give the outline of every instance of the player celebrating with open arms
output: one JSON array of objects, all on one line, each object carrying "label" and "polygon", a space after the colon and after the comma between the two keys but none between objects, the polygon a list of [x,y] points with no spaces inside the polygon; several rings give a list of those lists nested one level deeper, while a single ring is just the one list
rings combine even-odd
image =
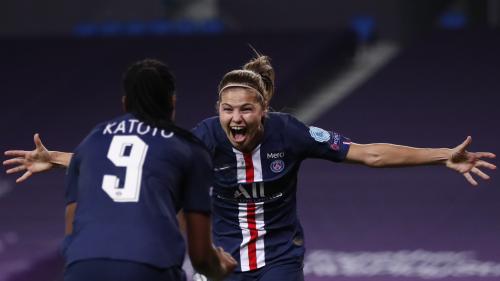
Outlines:
[{"label": "player celebrating with open arms", "polygon": [[[472,185],[478,185],[470,173],[485,179],[490,179],[480,168],[496,169],[494,165],[481,159],[495,157],[493,153],[481,152],[476,153],[465,151],[472,141],[469,136],[463,143],[452,149],[438,149],[418,148],[389,144],[358,144],[337,133],[305,125],[289,114],[269,111],[269,104],[274,92],[274,71],[267,57],[258,55],[241,69],[231,71],[224,76],[218,87],[218,116],[204,120],[193,129],[194,134],[208,147],[214,163],[214,180],[212,196],[213,212],[213,231],[214,243],[230,252],[235,259],[239,261],[240,266],[227,280],[304,280],[302,264],[304,254],[303,231],[297,216],[296,205],[297,173],[301,162],[308,158],[319,158],[337,162],[357,163],[372,167],[396,167],[441,164],[462,174]],[[17,181],[23,181],[33,173],[49,169],[56,165],[67,166],[70,154],[58,152],[48,152],[39,141],[34,151],[11,151],[6,154],[14,158],[3,163],[17,165],[7,173],[26,171]]]},{"label": "player celebrating with open arms", "polygon": [[[123,101],[126,114],[97,125],[76,149],[69,164],[66,191],[66,237],[62,247],[66,262],[64,281],[112,280],[135,281],[182,281],[186,279],[181,268],[185,254],[184,240],[179,229],[176,214],[182,208],[185,214],[190,259],[195,269],[215,280],[221,280],[232,272],[238,263],[227,253],[212,245],[210,212],[211,206],[209,191],[213,177],[211,157],[202,143],[189,132],[175,126],[173,122],[175,103],[175,86],[173,77],[166,65],[154,60],[143,60],[132,65],[125,74],[124,81],[125,94]],[[29,169],[46,169],[51,167],[43,163],[48,156],[41,143],[39,137],[35,135],[36,151],[33,155],[38,158]]]}]

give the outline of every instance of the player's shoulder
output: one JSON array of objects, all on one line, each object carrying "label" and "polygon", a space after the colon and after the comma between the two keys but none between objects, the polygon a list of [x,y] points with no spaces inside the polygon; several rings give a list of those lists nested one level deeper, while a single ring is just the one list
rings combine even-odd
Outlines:
[{"label": "player's shoulder", "polygon": [[217,116],[213,116],[205,119],[198,123],[195,128],[199,127],[203,127],[209,129],[213,128],[218,125],[220,124],[219,117]]},{"label": "player's shoulder", "polygon": [[137,118],[135,118],[132,114],[128,113],[126,113],[107,120],[101,122],[94,126],[92,133],[100,131],[105,131],[103,130],[114,128],[116,129],[121,122],[125,122],[128,120],[132,120],[136,122],[138,122]]},{"label": "player's shoulder", "polygon": [[183,155],[179,158],[181,162],[185,161],[187,163],[197,162],[204,163],[211,163],[211,159],[209,150],[205,143],[199,139],[199,138],[187,131],[185,131],[190,134],[190,136],[184,135],[180,135],[178,131],[176,135],[175,148],[169,145],[170,149],[176,150],[171,153],[178,155]]},{"label": "player's shoulder", "polygon": [[218,116],[214,116],[205,119],[200,122],[192,129],[192,133],[196,136],[201,140],[205,142],[209,139],[213,139],[215,136],[219,134],[221,130],[219,118]]},{"label": "player's shoulder", "polygon": [[272,130],[275,130],[286,129],[291,126],[304,125],[301,121],[299,121],[296,117],[289,113],[277,112],[271,112],[267,114],[267,121]]},{"label": "player's shoulder", "polygon": [[127,113],[101,122],[94,126],[81,143],[80,145],[82,145],[89,142],[89,141],[93,139],[100,138],[103,136],[107,135],[107,131],[110,134],[120,126],[119,124],[124,122],[128,122],[125,120],[138,120],[131,114]]}]

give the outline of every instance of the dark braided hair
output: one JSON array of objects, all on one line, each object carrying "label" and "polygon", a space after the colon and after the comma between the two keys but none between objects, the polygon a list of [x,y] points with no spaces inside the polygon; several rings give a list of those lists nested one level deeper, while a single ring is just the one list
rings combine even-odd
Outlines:
[{"label": "dark braided hair", "polygon": [[124,89],[126,97],[125,104],[125,108],[127,112],[131,113],[144,122],[160,128],[169,128],[173,124],[172,115],[174,108],[172,99],[175,94],[175,80],[168,67],[159,61],[151,59],[146,59],[137,62],[131,65],[125,74],[123,81]]},{"label": "dark braided hair", "polygon": [[126,72],[123,79],[123,85],[126,97],[125,102],[125,110],[130,113],[143,122],[149,125],[162,129],[168,130],[189,140],[201,144],[199,140],[187,130],[177,127],[172,119],[174,110],[173,97],[175,94],[175,78],[167,66],[158,60],[150,59],[144,59],[131,65]]}]

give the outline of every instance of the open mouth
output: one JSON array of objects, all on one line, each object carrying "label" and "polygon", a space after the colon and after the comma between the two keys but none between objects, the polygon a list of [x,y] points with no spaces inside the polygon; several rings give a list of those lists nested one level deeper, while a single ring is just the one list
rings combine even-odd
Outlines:
[{"label": "open mouth", "polygon": [[231,126],[230,129],[231,134],[235,142],[242,142],[245,140],[246,136],[247,130],[245,127],[239,126]]}]

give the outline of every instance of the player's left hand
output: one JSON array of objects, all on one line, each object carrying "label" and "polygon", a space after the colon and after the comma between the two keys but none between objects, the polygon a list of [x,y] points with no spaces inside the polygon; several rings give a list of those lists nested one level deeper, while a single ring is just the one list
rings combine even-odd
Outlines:
[{"label": "player's left hand", "polygon": [[452,152],[449,158],[446,162],[447,167],[456,171],[462,174],[471,185],[477,186],[478,184],[471,174],[472,173],[481,178],[485,180],[491,179],[489,178],[491,177],[478,168],[485,168],[493,170],[496,169],[496,166],[482,159],[487,158],[491,159],[496,157],[496,155],[492,153],[488,152],[470,152],[465,150],[470,146],[472,139],[469,135],[465,141],[456,147],[452,149]]}]

